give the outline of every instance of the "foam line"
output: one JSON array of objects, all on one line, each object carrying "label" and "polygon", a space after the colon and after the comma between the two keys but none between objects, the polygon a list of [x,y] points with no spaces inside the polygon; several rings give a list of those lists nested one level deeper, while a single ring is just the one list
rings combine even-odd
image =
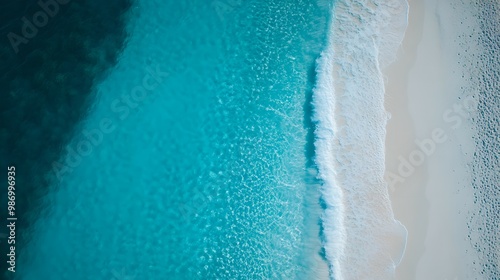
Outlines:
[{"label": "foam line", "polygon": [[406,228],[394,218],[384,177],[385,167],[385,145],[386,123],[389,116],[384,107],[384,86],[382,69],[396,59],[395,54],[401,44],[407,24],[408,4],[405,0],[380,1],[356,0],[343,0],[335,2],[330,30],[328,45],[317,62],[317,71],[318,77],[313,96],[315,131],[316,164],[318,168],[318,177],[322,182],[321,195],[325,205],[322,217],[323,229],[323,244],[330,269],[330,278],[335,279],[393,279],[395,266],[401,261],[405,248],[407,233]]}]

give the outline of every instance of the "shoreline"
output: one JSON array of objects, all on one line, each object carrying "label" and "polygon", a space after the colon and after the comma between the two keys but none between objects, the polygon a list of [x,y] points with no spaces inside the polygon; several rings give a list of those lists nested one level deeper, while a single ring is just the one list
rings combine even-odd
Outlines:
[{"label": "shoreline", "polygon": [[[395,218],[407,228],[408,233],[405,253],[400,263],[396,269],[396,279],[404,279],[401,272],[405,275],[416,275],[416,269],[413,265],[423,253],[423,248],[417,245],[423,243],[427,213],[425,211],[425,195],[421,186],[426,179],[426,173],[418,169],[412,180],[407,180],[404,187],[392,184],[388,177],[388,172],[396,172],[398,163],[398,156],[403,155],[408,155],[414,147],[412,142],[416,137],[414,121],[409,112],[409,103],[407,91],[410,70],[416,62],[417,47],[422,38],[424,9],[423,2],[419,1],[409,1],[408,26],[402,43],[398,51],[397,58],[384,72],[386,83],[385,103],[386,109],[391,115],[386,128],[386,180],[389,184],[389,193]],[[424,203],[423,211],[420,211],[421,215],[411,215]]]},{"label": "shoreline", "polygon": [[322,180],[321,197],[325,206],[322,218],[324,251],[330,267],[330,277],[337,279],[394,279],[394,267],[399,264],[405,248],[407,233],[406,229],[399,221],[395,220],[386,183],[384,179],[385,161],[385,146],[386,124],[389,117],[384,104],[385,89],[382,68],[395,59],[395,53],[401,43],[407,23],[406,13],[408,8],[406,1],[394,0],[387,3],[382,1],[376,5],[353,9],[350,2],[339,2],[335,7],[335,16],[330,26],[329,41],[326,49],[318,60],[317,73],[319,73],[313,96],[314,120],[316,124],[315,137],[316,157],[315,161],[318,167],[318,179]]},{"label": "shoreline", "polygon": [[467,265],[472,262],[466,253],[470,246],[465,240],[467,233],[464,205],[471,205],[471,197],[467,190],[467,175],[457,176],[466,173],[467,151],[472,151],[474,147],[469,134],[462,124],[467,120],[454,109],[458,106],[467,108],[468,102],[472,105],[475,101],[457,90],[457,85],[465,83],[453,74],[458,60],[450,54],[459,49],[452,40],[460,33],[454,25],[453,20],[457,12],[449,12],[446,7],[438,7],[437,1],[431,0],[422,1],[410,0],[409,23],[403,43],[398,53],[398,59],[385,71],[386,85],[386,109],[393,115],[387,126],[386,149],[386,172],[394,215],[408,230],[408,236],[406,252],[401,263],[396,269],[396,279],[469,279]]}]

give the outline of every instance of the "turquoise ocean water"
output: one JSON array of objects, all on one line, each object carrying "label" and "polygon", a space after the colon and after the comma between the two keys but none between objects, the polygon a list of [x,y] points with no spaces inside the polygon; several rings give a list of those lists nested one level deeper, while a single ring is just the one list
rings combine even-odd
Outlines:
[{"label": "turquoise ocean water", "polygon": [[28,243],[20,254],[16,279],[307,279],[317,268],[311,263],[320,254],[318,201],[313,169],[313,151],[310,101],[315,80],[315,61],[324,47],[332,3],[309,0],[283,1],[194,1],[139,0],[135,2],[128,15],[128,41],[118,63],[95,89],[96,97],[86,117],[76,129],[63,157],[54,165],[48,177],[52,181],[50,191],[43,197],[42,210],[30,213],[31,225],[26,231]]},{"label": "turquoise ocean water", "polygon": [[[394,217],[385,178],[385,127],[390,116],[385,110],[385,77],[381,71],[395,58],[408,22],[408,3],[404,0],[246,0],[111,0],[104,2],[88,0],[62,3],[33,36],[15,46],[8,40],[0,41],[0,89],[0,162],[16,167],[16,273],[5,270],[1,279],[41,280],[244,279],[391,279],[404,254],[407,238],[412,236]],[[495,1],[461,2],[478,13],[478,56],[465,49],[461,52],[463,73],[471,74],[469,90],[478,92],[478,113],[473,119],[476,147],[470,167],[475,208],[462,209],[470,215],[468,237],[478,261],[471,264],[476,278],[499,279],[499,238],[497,232],[500,218],[498,140],[500,103],[498,77],[498,38],[500,8]],[[0,3],[0,35],[5,39],[11,31],[23,35],[24,18],[33,19],[50,0],[6,0]],[[8,244],[0,240],[0,250],[8,250]],[[11,232],[0,229],[0,238]],[[6,206],[6,192],[0,198]]]}]

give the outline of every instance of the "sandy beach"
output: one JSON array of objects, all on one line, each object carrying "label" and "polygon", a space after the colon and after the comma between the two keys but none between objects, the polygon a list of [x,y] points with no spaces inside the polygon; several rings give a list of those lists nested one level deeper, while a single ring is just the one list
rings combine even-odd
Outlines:
[{"label": "sandy beach", "polygon": [[[471,261],[467,254],[470,246],[467,240],[467,218],[465,209],[472,205],[466,169],[466,164],[473,148],[471,129],[467,121],[474,108],[474,102],[467,92],[460,91],[460,85],[464,83],[458,78],[457,61],[454,57],[456,50],[453,39],[460,31],[454,29],[464,27],[455,25],[454,17],[459,17],[446,7],[447,2],[432,0],[422,1],[412,0],[410,4],[409,24],[397,61],[386,70],[386,109],[393,115],[387,126],[386,153],[386,178],[389,182],[390,194],[395,217],[405,225],[408,231],[408,239],[405,255],[396,272],[396,279],[469,279]],[[456,108],[464,108],[471,109],[461,111]]]}]

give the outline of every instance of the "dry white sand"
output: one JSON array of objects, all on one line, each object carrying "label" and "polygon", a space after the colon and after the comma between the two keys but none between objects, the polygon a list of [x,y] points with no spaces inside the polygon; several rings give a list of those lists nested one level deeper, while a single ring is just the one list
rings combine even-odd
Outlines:
[{"label": "dry white sand", "polygon": [[[391,197],[395,218],[401,221],[408,229],[408,241],[405,255],[396,272],[396,279],[408,280],[413,279],[470,279],[470,265],[471,261],[466,252],[471,250],[466,238],[467,234],[465,209],[471,205],[472,196],[467,192],[469,179],[466,174],[466,163],[473,148],[470,129],[467,123],[467,116],[462,116],[454,110],[463,104],[464,96],[457,88],[462,83],[453,72],[457,63],[448,52],[455,52],[452,38],[460,31],[454,32],[450,28],[464,28],[455,23],[452,9],[446,9],[445,0],[411,0],[410,5],[409,26],[397,61],[386,70],[386,109],[393,115],[387,126],[386,153],[386,178],[391,181]],[[424,142],[426,151],[417,145],[416,141]]]}]

